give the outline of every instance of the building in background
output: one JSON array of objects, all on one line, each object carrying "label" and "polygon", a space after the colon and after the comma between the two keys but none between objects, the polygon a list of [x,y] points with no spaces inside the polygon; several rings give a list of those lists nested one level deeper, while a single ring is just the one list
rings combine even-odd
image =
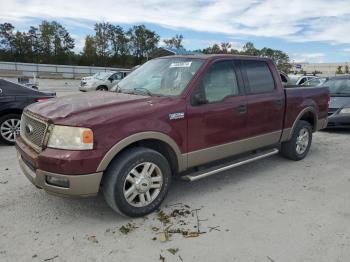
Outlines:
[{"label": "building in background", "polygon": [[339,69],[340,69],[342,73],[349,73],[350,69],[350,62],[344,62],[340,63],[294,63],[293,65],[292,71],[299,73],[313,74],[313,73],[317,74],[321,74],[325,76],[333,76],[340,73]]}]

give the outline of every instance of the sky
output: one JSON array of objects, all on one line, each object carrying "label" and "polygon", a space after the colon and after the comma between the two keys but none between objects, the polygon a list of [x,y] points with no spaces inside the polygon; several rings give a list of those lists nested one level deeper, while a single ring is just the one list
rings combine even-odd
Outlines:
[{"label": "sky", "polygon": [[249,40],[258,48],[268,47],[281,50],[287,53],[293,62],[350,62],[350,0],[219,0],[215,1],[207,0],[170,0],[166,1],[156,0],[100,0],[96,1],[80,0],[61,0],[57,1],[37,0],[0,0],[0,23],[11,22],[19,31],[28,30],[30,25],[37,25],[43,20],[56,20],[66,27],[76,41],[76,51],[81,51],[84,44],[84,39],[87,34],[94,34],[93,25],[97,22],[108,22],[121,26],[126,29],[133,25],[144,24],[152,30],[156,31],[162,40],[181,33],[184,37],[184,48],[191,50],[205,48],[215,43],[228,42],[236,49],[240,49]]}]

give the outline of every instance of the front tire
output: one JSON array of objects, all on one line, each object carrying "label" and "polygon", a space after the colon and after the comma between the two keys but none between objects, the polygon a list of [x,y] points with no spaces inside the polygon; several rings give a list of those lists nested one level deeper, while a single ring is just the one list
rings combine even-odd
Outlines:
[{"label": "front tire", "polygon": [[123,152],[113,160],[103,177],[102,185],[105,199],[108,204],[112,209],[121,214],[132,217],[139,217],[151,213],[159,207],[166,196],[171,183],[171,170],[168,162],[165,157],[158,152],[151,149],[140,147],[134,147]]},{"label": "front tire", "polygon": [[98,86],[96,90],[99,91],[108,91],[108,88],[105,86]]},{"label": "front tire", "polygon": [[282,143],[281,147],[281,151],[282,156],[292,160],[297,161],[304,159],[308,153],[312,142],[312,127],[309,122],[303,120],[299,120],[301,121],[298,121],[295,127],[293,132],[292,137],[289,141]]},{"label": "front tire", "polygon": [[0,118],[0,141],[4,143],[9,145],[13,145],[15,144],[16,136],[19,135],[20,131],[20,123],[21,115],[19,114],[9,114]]}]

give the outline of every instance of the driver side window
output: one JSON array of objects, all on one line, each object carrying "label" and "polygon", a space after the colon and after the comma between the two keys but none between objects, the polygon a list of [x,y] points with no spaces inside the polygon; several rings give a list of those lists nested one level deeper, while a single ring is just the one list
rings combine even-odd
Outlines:
[{"label": "driver side window", "polygon": [[225,98],[231,96],[235,96],[239,94],[238,84],[233,62],[231,61],[223,61],[214,63],[209,70],[203,78],[201,87],[206,99],[208,103],[218,102],[223,100]]}]

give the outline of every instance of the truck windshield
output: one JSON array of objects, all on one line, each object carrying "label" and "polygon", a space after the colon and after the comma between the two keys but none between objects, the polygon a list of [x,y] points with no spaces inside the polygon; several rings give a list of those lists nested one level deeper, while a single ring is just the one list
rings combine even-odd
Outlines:
[{"label": "truck windshield", "polygon": [[159,59],[151,60],[137,69],[128,76],[118,83],[117,92],[132,93],[144,93],[148,95],[171,96],[179,96],[187,86],[204,62],[202,59],[178,58],[161,58]]},{"label": "truck windshield", "polygon": [[330,95],[337,96],[350,96],[350,78],[339,79],[333,78],[335,79],[330,79],[322,84],[321,86],[323,86],[328,87],[330,91]]}]

